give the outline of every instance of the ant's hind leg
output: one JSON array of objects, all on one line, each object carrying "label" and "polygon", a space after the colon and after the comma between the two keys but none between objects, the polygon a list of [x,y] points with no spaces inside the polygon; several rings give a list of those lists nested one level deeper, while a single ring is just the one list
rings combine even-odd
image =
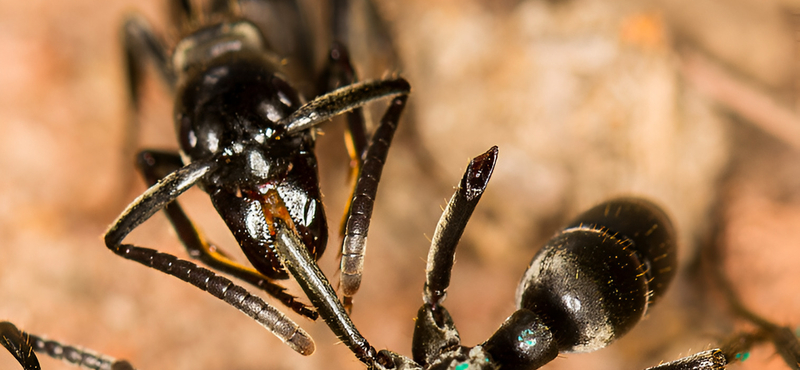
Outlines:
[{"label": "ant's hind leg", "polygon": [[[297,298],[287,293],[285,288],[252,268],[247,267],[233,261],[230,256],[218,248],[211,242],[205,239],[199,230],[186,214],[178,202],[174,200],[163,209],[182,243],[191,257],[216,270],[252,284],[276,299],[297,313],[310,319],[314,320],[319,316],[315,310],[296,300]],[[182,162],[179,156],[175,154],[156,151],[142,151],[138,157],[138,166],[150,187],[171,173],[181,168]]]}]

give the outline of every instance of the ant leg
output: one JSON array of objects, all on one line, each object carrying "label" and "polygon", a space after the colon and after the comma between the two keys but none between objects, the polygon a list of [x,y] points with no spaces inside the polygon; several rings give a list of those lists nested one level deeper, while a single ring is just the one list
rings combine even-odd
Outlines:
[{"label": "ant leg", "polygon": [[728,362],[722,351],[718,349],[712,349],[670,362],[646,369],[647,370],[720,370],[725,369]]},{"label": "ant leg", "polygon": [[[728,280],[723,268],[722,247],[725,243],[721,225],[718,220],[712,227],[711,234],[703,249],[703,260],[714,261],[710,269],[712,278],[719,287],[735,314],[752,323],[758,328],[752,332],[738,333],[731,336],[720,348],[702,352],[688,357],[654,367],[646,370],[670,370],[699,369],[703,370],[724,369],[726,365],[745,360],[750,350],[754,345],[768,341],[773,343],[778,353],[792,369],[800,369],[800,343],[797,338],[788,327],[781,327],[761,317],[744,306]],[[716,205],[714,220],[722,219],[723,210],[721,205]]]},{"label": "ant leg", "polygon": [[498,154],[498,148],[495,146],[471,161],[456,191],[450,200],[441,217],[434,232],[427,260],[426,275],[426,281],[424,289],[424,301],[434,307],[438,306],[446,297],[446,291],[450,282],[451,272],[455,257],[455,250],[465,228],[491,177]]},{"label": "ant leg", "polygon": [[449,286],[456,247],[469,219],[488,184],[498,155],[498,150],[496,145],[483,154],[473,159],[467,167],[456,191],[451,198],[440,219],[434,232],[427,260],[426,275],[423,297],[424,302],[418,311],[412,343],[412,356],[416,362],[426,365],[443,356],[443,351],[458,351],[461,347],[460,338],[452,317],[441,304],[446,295],[446,290]]},{"label": "ant leg", "polygon": [[406,80],[401,78],[357,83],[342,87],[324,95],[318,97],[307,103],[287,117],[279,121],[278,125],[283,127],[286,132],[290,134],[309,129],[336,116],[362,106],[379,99],[401,95],[408,95],[410,91],[410,86]]},{"label": "ant leg", "polygon": [[[363,164],[363,156],[367,146],[367,135],[363,108],[359,107],[345,113],[347,124],[345,139],[345,145],[351,160],[351,174],[352,188],[355,189],[355,180]],[[341,86],[356,83],[357,79],[355,72],[351,64],[349,54],[345,45],[335,38],[329,52],[329,61],[326,69],[322,75],[321,81],[326,84],[323,91],[331,91]],[[342,220],[340,224],[340,236],[345,234],[345,224],[352,205],[349,201],[344,210]],[[352,199],[352,192],[349,199]],[[334,14],[339,13],[334,10]]]},{"label": "ant leg", "polygon": [[[720,284],[724,285],[723,291],[728,297],[729,302],[735,313],[754,324],[757,328],[753,333],[741,333],[733,336],[721,347],[729,363],[737,361],[744,361],[753,345],[765,342],[771,342],[780,356],[790,368],[800,370],[800,341],[790,328],[772,323],[749,310],[741,303],[726,280],[720,280]],[[721,275],[718,279],[725,279]]]},{"label": "ant leg", "polygon": [[0,336],[2,336],[3,344],[15,357],[25,370],[37,370],[41,369],[34,351],[45,354],[51,357],[88,370],[134,370],[133,366],[125,360],[117,360],[111,357],[97,354],[91,351],[67,345],[51,340],[46,340],[33,334],[19,331],[11,322],[0,322]]},{"label": "ant leg", "polygon": [[408,96],[404,95],[394,99],[391,103],[374,134],[370,145],[364,155],[364,160],[353,194],[341,249],[340,270],[340,281],[345,306],[349,312],[352,308],[352,298],[359,288],[361,283],[367,236],[378,186],[389,148],[401,114]]},{"label": "ant leg", "polygon": [[[345,85],[355,84],[358,80],[356,72],[350,60],[349,51],[346,46],[349,9],[349,0],[333,0],[331,6],[331,21],[333,40],[328,55],[328,63],[320,78],[320,91],[328,92]],[[354,164],[354,172],[358,173],[362,164],[362,157],[366,149],[368,140],[363,110],[359,107],[346,114],[348,132],[346,136],[348,151]]]},{"label": "ant leg", "polygon": [[[375,350],[357,330],[328,280],[305,248],[301,248],[301,244],[297,237],[291,230],[291,220],[288,216],[283,219],[275,217],[276,247],[284,265],[297,280],[301,287],[317,309],[320,315],[333,332],[344,342],[359,359],[371,368],[377,363],[390,368],[391,360],[383,355],[377,355]],[[373,142],[367,152],[353,201],[353,212],[348,223],[348,230],[357,230],[352,234],[345,235],[345,244],[349,240],[358,239],[364,242],[378,182],[389,144],[408,96],[404,95],[393,100],[373,138]],[[355,260],[344,257],[356,257],[355,261],[363,261],[363,243],[360,257],[343,253],[342,263]],[[285,209],[279,197],[274,197],[275,204],[270,203],[274,209]],[[350,271],[356,266],[350,264],[342,268],[343,273]],[[360,280],[360,269],[357,270],[358,277]]]},{"label": "ant leg", "polygon": [[196,15],[190,0],[169,0],[169,12],[171,20],[171,24],[177,25],[183,30],[188,29],[191,24],[196,21]]},{"label": "ant leg", "polygon": [[15,358],[25,370],[41,370],[40,365],[31,345],[32,338],[26,333],[20,331],[10,322],[4,321],[0,323],[0,339],[3,345]]},{"label": "ant leg", "polygon": [[[149,23],[140,16],[131,16],[125,22],[122,29],[123,37],[124,68],[125,68],[129,105],[130,103],[129,114],[125,123],[123,135],[123,143],[121,151],[124,165],[119,168],[126,168],[128,164],[127,159],[136,152],[138,140],[138,116],[141,106],[141,88],[147,64],[152,62],[162,79],[170,88],[174,88],[176,78],[170,66],[168,49],[162,41],[152,30]],[[133,184],[130,172],[124,171],[122,184]],[[170,1],[172,5],[177,6],[175,1]],[[130,189],[121,189],[125,192]]]},{"label": "ant leg", "polygon": [[292,114],[279,122],[289,134],[310,128],[337,115],[344,113],[378,99],[393,96],[402,95],[393,100],[373,135],[372,143],[364,156],[364,164],[358,178],[351,204],[342,250],[341,268],[342,283],[345,299],[345,306],[350,306],[350,297],[359,289],[367,233],[377,187],[390,142],[410,91],[410,85],[402,78],[371,82],[358,83],[346,86],[319,97],[304,105]]},{"label": "ant leg", "polygon": [[[317,312],[301,302],[297,301],[297,297],[288,294],[285,288],[252,268],[247,267],[233,261],[226,253],[204,238],[192,221],[191,221],[176,200],[166,205],[165,212],[182,243],[191,257],[216,270],[228,274],[253,285],[264,291],[297,313],[314,321],[318,316]],[[183,163],[177,154],[154,151],[142,151],[138,157],[138,166],[150,186],[154,185],[161,179],[171,172],[180,169]]]},{"label": "ant leg", "polygon": [[[297,279],[301,287],[317,309],[324,320],[334,334],[355,354],[357,358],[371,369],[380,364],[387,369],[392,367],[384,356],[379,356],[376,351],[360,333],[339,301],[332,286],[296,235],[287,224],[287,220],[276,217],[274,221],[274,227],[276,234],[276,245],[283,264]],[[275,197],[279,202],[281,198]]]},{"label": "ant leg", "polygon": [[168,51],[165,45],[152,30],[148,22],[140,17],[132,17],[127,19],[123,27],[124,39],[124,49],[129,96],[136,111],[140,108],[140,85],[142,81],[145,67],[148,60],[152,61],[163,79],[170,87],[174,87],[176,78],[169,66]]},{"label": "ant leg", "polygon": [[150,249],[122,243],[123,239],[135,228],[191,187],[214,167],[214,159],[208,162],[195,162],[169,174],[134,201],[111,226],[104,237],[105,245],[116,254],[124,258],[135,261],[190,283],[233,306],[252,318],[300,354],[308,355],[314,352],[314,341],[296,324],[279,311],[245,289],[235,284],[228,279],[189,261],[179,259],[174,256]]},{"label": "ant leg", "polygon": [[[755,332],[736,335],[725,344],[722,349],[730,362],[743,361],[746,357],[750,347],[761,342],[772,342],[778,353],[790,368],[800,370],[800,340],[790,328],[776,324],[760,316],[746,307],[734,289],[724,270],[724,247],[726,243],[725,234],[722,229],[721,222],[717,221],[712,227],[710,236],[703,250],[704,254],[703,258],[708,261],[715,261],[711,265],[711,275],[726,299],[729,306],[734,314],[752,323],[756,328]],[[715,208],[715,220],[722,220],[725,212],[723,205],[719,204]]]},{"label": "ant leg", "polygon": [[[771,341],[781,356],[791,369],[800,369],[799,357],[800,359],[800,346],[797,338],[789,328],[775,325],[765,320],[759,318],[753,321],[759,328],[753,332],[733,334],[720,348],[706,351],[668,363],[646,369],[650,370],[681,370],[688,369],[711,370],[724,369],[726,365],[745,361],[751,348],[756,344]],[[749,315],[755,315],[748,311]],[[745,310],[741,307],[737,309]]]},{"label": "ant leg", "polygon": [[[762,317],[745,307],[727,279],[721,267],[717,266],[714,270],[714,275],[734,313],[755,325],[758,329],[753,333],[748,333],[736,335],[723,346],[723,351],[730,362],[745,360],[751,346],[760,342],[771,341],[778,353],[790,368],[800,370],[800,341],[790,328],[776,324]],[[715,248],[711,253],[720,253]]]}]

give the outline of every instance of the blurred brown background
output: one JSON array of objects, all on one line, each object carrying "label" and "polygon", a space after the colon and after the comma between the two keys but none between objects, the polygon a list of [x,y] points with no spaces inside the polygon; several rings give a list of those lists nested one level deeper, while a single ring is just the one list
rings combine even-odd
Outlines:
[{"label": "blurred brown background", "polygon": [[[800,3],[786,0],[617,1],[574,0],[377,1],[413,90],[408,118],[402,124],[385,171],[370,236],[364,285],[357,297],[353,321],[374,346],[409,354],[413,317],[419,305],[428,245],[437,217],[470,158],[498,144],[501,156],[492,181],[461,243],[447,306],[454,315],[465,344],[474,345],[486,339],[512,311],[515,285],[538,247],[563,223],[588,206],[614,195],[634,194],[652,197],[672,214],[681,237],[683,270],[668,295],[630,335],[598,353],[562,356],[547,368],[639,369],[709,348],[746,324],[732,318],[704,272],[708,265],[698,264],[698,244],[719,221],[726,237],[724,267],[745,304],[771,320],[793,327],[800,325],[800,296],[797,292],[800,233],[800,75]],[[126,105],[118,30],[126,14],[137,11],[163,31],[166,7],[163,1],[4,1],[0,2],[0,306],[0,317],[30,331],[130,360],[139,369],[363,369],[323,324],[297,319],[316,340],[318,352],[307,359],[297,355],[248,318],[196,288],[112,255],[99,239],[108,224],[145,188],[123,148]],[[339,125],[326,125],[319,143],[323,189],[331,224],[338,222],[347,189],[346,162]],[[153,79],[148,84],[138,148],[175,148],[168,92]],[[203,193],[193,189],[181,200],[212,239],[233,252],[235,244]],[[133,242],[185,256],[163,216],[157,215],[130,236]],[[739,369],[786,368],[770,346],[759,347]],[[336,269],[335,237],[320,265],[332,277]],[[0,354],[0,368],[18,369],[10,355]],[[69,368],[59,362],[43,359],[45,369]]]}]

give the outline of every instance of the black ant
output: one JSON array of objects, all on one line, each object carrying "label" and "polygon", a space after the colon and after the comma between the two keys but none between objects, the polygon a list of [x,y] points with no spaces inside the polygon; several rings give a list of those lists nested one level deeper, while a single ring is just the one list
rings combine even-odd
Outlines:
[{"label": "black ant", "polygon": [[[122,243],[131,231],[163,208],[189,254],[214,269],[253,284],[303,316],[315,320],[319,314],[331,328],[361,359],[373,358],[375,350],[356,331],[342,305],[328,283],[315,281],[308,271],[289,270],[307,294],[314,308],[299,302],[273,281],[289,278],[276,235],[275,220],[281,220],[301,241],[298,247],[308,251],[302,264],[315,266],[327,243],[328,228],[321,200],[314,146],[317,125],[346,112],[359,173],[349,208],[341,255],[342,284],[346,306],[359,286],[370,218],[383,164],[411,86],[402,78],[357,83],[345,45],[339,42],[341,23],[348,6],[347,1],[332,1],[334,39],[327,71],[322,77],[325,93],[307,103],[283,74],[282,60],[268,46],[259,28],[239,15],[237,0],[210,1],[204,9],[197,9],[189,0],[171,0],[181,38],[170,53],[144,20],[131,17],[123,27],[130,97],[134,109],[139,109],[140,85],[145,64],[152,61],[163,78],[175,92],[175,123],[181,154],[145,151],[138,156],[139,167],[151,188],[132,202],[105,234],[105,245],[118,255],[185,280],[232,305],[256,320],[297,352],[306,355],[314,351],[314,342],[298,325],[258,297],[212,271],[165,253]],[[176,201],[178,196],[196,184],[206,192],[255,269],[240,265],[205,239]],[[369,142],[359,108],[373,100],[394,97]]]},{"label": "black ant", "polygon": [[[675,233],[668,217],[658,206],[641,198],[619,198],[604,202],[581,214],[550,240],[533,258],[517,289],[517,309],[488,340],[474,347],[463,347],[454,322],[442,303],[446,297],[457,244],[473,211],[485,190],[494,168],[498,152],[495,147],[472,160],[436,227],[429,252],[422,307],[418,311],[412,345],[413,359],[385,350],[360,358],[369,368],[390,369],[536,369],[555,359],[559,352],[585,352],[601,349],[628,332],[664,294],[676,272]],[[706,370],[725,369],[728,364],[743,360],[742,354],[758,342],[771,341],[792,369],[800,367],[800,343],[790,329],[773,324],[751,313],[729,293],[730,302],[738,313],[759,327],[755,331],[733,335],[723,346],[650,368],[665,370],[693,369]],[[122,370],[132,368],[126,361],[117,361],[51,342],[18,331],[12,324],[5,322],[0,324],[3,343],[26,370],[39,370],[33,350],[74,359],[69,361],[87,368]],[[309,277],[306,286],[319,289],[306,293],[322,295],[326,289],[331,295],[333,289],[315,263],[309,263],[309,253],[295,232],[280,218],[275,218],[276,245],[287,269],[297,276]]]}]

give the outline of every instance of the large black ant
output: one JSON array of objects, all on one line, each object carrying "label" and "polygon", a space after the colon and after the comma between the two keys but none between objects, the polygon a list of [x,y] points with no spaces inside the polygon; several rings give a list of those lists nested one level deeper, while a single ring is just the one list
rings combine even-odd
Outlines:
[{"label": "large black ant", "polygon": [[[237,15],[238,1],[210,1],[205,9],[197,9],[190,1],[171,1],[182,38],[170,53],[144,20],[132,17],[124,24],[124,41],[130,96],[133,107],[138,110],[142,72],[147,61],[153,61],[162,78],[176,91],[175,122],[181,154],[147,151],[140,153],[138,165],[151,187],[131,204],[108,229],[104,242],[114,253],[187,281],[249,315],[300,354],[308,355],[314,351],[314,342],[298,325],[255,295],[214,272],[168,254],[123,243],[127,234],[163,208],[189,254],[212,268],[255,285],[303,316],[313,319],[319,314],[361,359],[374,358],[374,351],[354,328],[333,290],[320,288],[306,270],[291,271],[312,302],[313,309],[297,301],[273,280],[288,278],[273,222],[278,218],[301,239],[301,248],[308,251],[303,265],[315,265],[327,244],[328,228],[321,200],[314,147],[316,126],[335,116],[347,113],[350,134],[359,171],[348,213],[341,254],[342,283],[346,306],[360,284],[367,233],[375,195],[387,152],[411,87],[403,78],[356,83],[346,46],[338,41],[339,16],[346,13],[347,1],[333,1],[334,37],[328,70],[323,76],[325,90],[345,84],[306,103],[282,73],[282,60],[273,53],[257,26]],[[207,193],[255,270],[238,264],[206,240],[175,201],[179,195],[196,184]],[[375,100],[394,96],[370,142],[366,136],[363,118],[357,108]]]},{"label": "large black ant", "polygon": [[[583,352],[601,349],[628,332],[664,294],[676,272],[675,232],[666,214],[655,204],[641,198],[619,198],[604,202],[581,214],[553,237],[533,258],[517,289],[517,309],[488,340],[474,347],[463,346],[453,320],[443,305],[450,282],[450,274],[455,258],[455,249],[470,217],[488,184],[499,152],[495,147],[472,160],[436,228],[429,252],[422,306],[418,312],[412,346],[413,359],[385,350],[360,358],[369,368],[388,369],[536,369],[555,359],[559,352]],[[758,327],[755,331],[734,334],[721,348],[709,350],[651,368],[665,370],[693,369],[702,370],[725,369],[728,364],[743,360],[741,355],[758,342],[771,341],[792,369],[800,367],[800,343],[790,329],[773,324],[751,313],[731,293],[730,300],[735,310]],[[131,365],[123,360],[118,361],[21,332],[13,324],[2,322],[0,328],[3,344],[26,370],[39,370],[35,350],[90,369],[130,370]],[[295,232],[280,218],[274,218],[278,251],[287,269],[296,275],[309,278],[306,286],[318,289],[308,293],[322,295],[333,290],[315,263],[308,263],[310,256]]]}]

